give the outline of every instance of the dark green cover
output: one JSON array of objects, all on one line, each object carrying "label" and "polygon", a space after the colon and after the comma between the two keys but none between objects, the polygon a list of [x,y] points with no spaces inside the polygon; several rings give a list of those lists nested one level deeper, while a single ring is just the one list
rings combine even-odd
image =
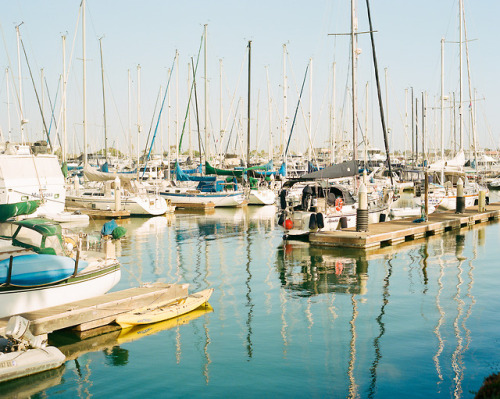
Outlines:
[{"label": "dark green cover", "polygon": [[32,201],[27,201],[10,204],[0,204],[0,222],[3,222],[12,217],[23,215],[27,215],[31,214],[36,211],[41,202],[40,200],[34,200]]}]

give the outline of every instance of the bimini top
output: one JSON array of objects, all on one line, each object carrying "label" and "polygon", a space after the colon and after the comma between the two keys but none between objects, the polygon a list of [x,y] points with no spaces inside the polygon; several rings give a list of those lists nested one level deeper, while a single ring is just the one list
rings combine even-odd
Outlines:
[{"label": "bimini top", "polygon": [[25,227],[35,231],[45,236],[49,236],[60,235],[62,234],[62,230],[60,224],[43,218],[34,218],[30,219],[27,219],[19,221],[13,222],[14,225]]}]

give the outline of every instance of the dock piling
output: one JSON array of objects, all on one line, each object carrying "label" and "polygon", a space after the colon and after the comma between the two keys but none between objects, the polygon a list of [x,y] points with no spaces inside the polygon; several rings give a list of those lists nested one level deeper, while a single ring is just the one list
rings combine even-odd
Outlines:
[{"label": "dock piling", "polygon": [[457,186],[456,207],[456,213],[459,214],[464,213],[465,209],[465,204],[464,189],[463,182],[461,178],[459,178],[457,182]]}]

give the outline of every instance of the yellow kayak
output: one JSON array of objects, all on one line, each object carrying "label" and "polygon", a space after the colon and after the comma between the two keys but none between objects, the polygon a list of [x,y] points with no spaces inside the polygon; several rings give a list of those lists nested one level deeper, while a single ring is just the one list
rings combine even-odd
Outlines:
[{"label": "yellow kayak", "polygon": [[134,326],[155,323],[163,321],[188,313],[206,303],[207,303],[213,291],[213,287],[187,296],[174,301],[155,308],[141,308],[134,311],[125,313],[118,316],[115,322],[123,328],[126,328]]}]

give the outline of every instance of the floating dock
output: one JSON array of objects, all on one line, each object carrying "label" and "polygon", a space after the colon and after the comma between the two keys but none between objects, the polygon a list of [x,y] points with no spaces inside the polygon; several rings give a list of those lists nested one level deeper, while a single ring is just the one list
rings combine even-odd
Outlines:
[{"label": "floating dock", "polygon": [[341,230],[315,233],[310,233],[309,242],[314,245],[342,248],[352,248],[368,250],[376,249],[387,246],[393,246],[405,242],[436,235],[452,230],[456,230],[481,223],[500,219],[500,203],[486,205],[486,211],[478,212],[478,206],[467,208],[464,213],[458,214],[453,211],[436,212],[429,215],[427,222],[413,223],[414,217],[373,224],[368,224],[368,232],[356,232],[356,227]]},{"label": "floating dock", "polygon": [[73,212],[78,211],[89,216],[94,219],[108,219],[115,218],[113,219],[130,218],[130,211],[126,210],[102,210],[83,208],[67,208],[66,210],[69,212]]},{"label": "floating dock", "polygon": [[[101,296],[22,314],[20,315],[30,321],[30,330],[32,334],[37,335],[47,334],[59,330],[71,327],[79,331],[83,331],[102,326],[112,323],[119,314],[131,311],[140,307],[153,305],[158,302],[163,302],[167,300],[174,300],[188,295],[188,284],[163,284],[155,283],[125,290],[108,293]],[[0,319],[0,336],[4,336],[6,327],[9,317]]]}]

